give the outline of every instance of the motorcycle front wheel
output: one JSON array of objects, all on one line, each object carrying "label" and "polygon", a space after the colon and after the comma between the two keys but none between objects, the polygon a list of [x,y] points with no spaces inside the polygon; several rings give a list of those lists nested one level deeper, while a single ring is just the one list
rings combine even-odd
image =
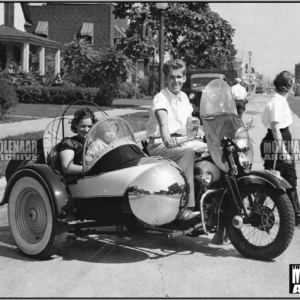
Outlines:
[{"label": "motorcycle front wheel", "polygon": [[248,220],[242,216],[245,221],[241,228],[236,228],[233,223],[234,217],[238,214],[236,208],[231,210],[231,216],[226,227],[228,236],[235,248],[243,255],[250,258],[269,261],[281,255],[288,247],[292,239],[294,232],[295,222],[294,211],[290,200],[285,193],[270,187],[260,185],[253,184],[245,186],[241,192],[241,196],[249,216]]}]

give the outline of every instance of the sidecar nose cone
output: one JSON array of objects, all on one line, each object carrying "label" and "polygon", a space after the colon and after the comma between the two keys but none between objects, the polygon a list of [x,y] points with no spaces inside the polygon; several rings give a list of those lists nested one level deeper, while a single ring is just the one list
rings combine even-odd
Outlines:
[{"label": "sidecar nose cone", "polygon": [[160,163],[143,173],[130,184],[128,191],[130,207],[135,217],[145,224],[153,226],[158,226],[169,223],[175,220],[179,212],[181,203],[185,203],[188,199],[188,191],[186,179],[181,171],[177,168],[169,163]]}]

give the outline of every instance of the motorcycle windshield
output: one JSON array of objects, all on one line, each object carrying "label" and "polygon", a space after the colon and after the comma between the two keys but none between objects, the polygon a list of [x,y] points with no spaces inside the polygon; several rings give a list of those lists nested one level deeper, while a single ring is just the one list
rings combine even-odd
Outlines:
[{"label": "motorcycle windshield", "polygon": [[[200,116],[203,123],[208,148],[212,158],[217,166],[226,173],[229,169],[225,154],[224,154],[220,145],[221,140],[225,137],[235,138],[238,129],[245,126],[241,118],[238,117],[236,106],[229,85],[223,80],[217,79],[210,82],[205,88],[203,92],[200,104]],[[248,146],[251,148],[246,152],[252,164],[253,159],[253,148],[247,131],[245,135],[248,140]]]}]

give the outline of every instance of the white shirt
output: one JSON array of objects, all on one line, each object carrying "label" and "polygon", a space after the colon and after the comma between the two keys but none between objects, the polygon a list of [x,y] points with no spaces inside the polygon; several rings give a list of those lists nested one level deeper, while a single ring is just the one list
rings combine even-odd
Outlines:
[{"label": "white shirt", "polygon": [[181,91],[176,95],[174,94],[166,87],[165,89],[161,90],[161,92],[155,95],[155,96],[150,107],[150,115],[149,120],[147,126],[147,137],[161,137],[159,125],[157,119],[155,115],[156,110],[165,109],[168,115],[168,125],[170,134],[179,133],[177,134],[186,135],[186,126],[188,119],[191,115],[193,110],[188,97],[185,93]]},{"label": "white shirt", "polygon": [[85,157],[85,161],[87,165],[91,162],[99,152],[103,150],[109,145],[103,141],[99,139],[98,139],[94,141],[89,147]]},{"label": "white shirt", "polygon": [[247,97],[247,93],[245,88],[239,84],[235,84],[237,85],[232,86],[232,88],[231,88],[233,96],[235,100],[245,100]]},{"label": "white shirt", "polygon": [[280,123],[279,128],[285,128],[292,124],[292,114],[288,103],[285,97],[284,97],[277,93],[274,94],[274,95],[269,101],[265,107],[263,111],[261,116],[261,120],[265,127],[271,129],[271,122],[276,122]]}]

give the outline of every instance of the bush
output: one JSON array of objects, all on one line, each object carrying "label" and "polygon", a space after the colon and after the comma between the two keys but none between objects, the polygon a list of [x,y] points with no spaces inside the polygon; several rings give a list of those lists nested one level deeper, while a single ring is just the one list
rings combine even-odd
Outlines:
[{"label": "bush", "polygon": [[129,82],[124,82],[120,84],[118,90],[116,97],[119,98],[130,98],[130,99],[134,97],[135,95],[135,85],[133,83]]},{"label": "bush", "polygon": [[156,73],[150,75],[148,81],[149,85],[148,83],[148,94],[151,95],[153,94],[153,80],[154,82],[154,95],[158,93],[160,91],[159,88],[159,75],[156,71]]},{"label": "bush", "polygon": [[14,87],[9,81],[5,80],[0,80],[0,97],[1,117],[4,118],[5,118],[6,114],[7,114],[9,109],[15,106],[18,102],[18,98]]},{"label": "bush", "polygon": [[112,95],[111,88],[107,87],[97,88],[86,88],[65,86],[59,87],[37,86],[19,86],[16,91],[18,99],[20,103],[48,104],[67,104],[79,100],[91,101],[94,102],[100,106],[111,106],[113,100]]},{"label": "bush", "polygon": [[140,93],[141,93],[145,95],[150,95],[149,92],[149,78],[145,76],[144,78],[140,80],[139,85],[139,89]]}]

